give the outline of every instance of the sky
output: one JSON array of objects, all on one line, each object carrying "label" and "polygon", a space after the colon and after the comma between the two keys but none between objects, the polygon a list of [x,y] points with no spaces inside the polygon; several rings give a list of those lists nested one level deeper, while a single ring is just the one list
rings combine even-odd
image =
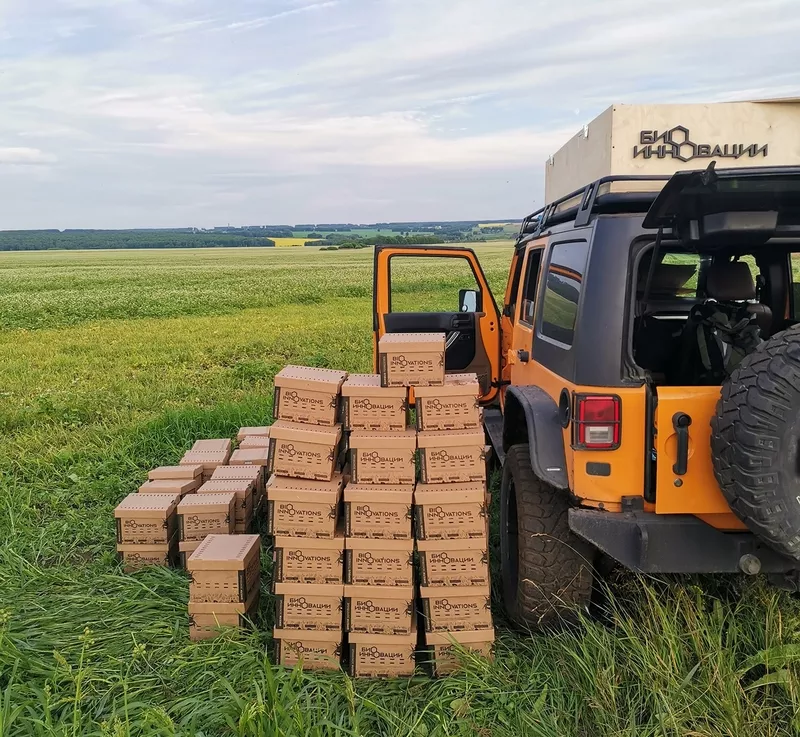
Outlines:
[{"label": "sky", "polygon": [[112,228],[518,218],[542,205],[544,160],[611,103],[722,101],[800,95],[800,1],[791,0],[696,0],[690,3],[611,0],[0,0],[0,228]]}]

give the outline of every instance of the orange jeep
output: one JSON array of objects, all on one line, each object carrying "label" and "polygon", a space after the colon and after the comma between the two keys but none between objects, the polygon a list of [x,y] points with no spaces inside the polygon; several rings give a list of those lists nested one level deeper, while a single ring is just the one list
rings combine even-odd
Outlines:
[{"label": "orange jeep", "polygon": [[[529,628],[544,625],[588,605],[599,563],[613,560],[635,571],[658,573],[765,573],[779,586],[800,589],[800,167],[714,170],[680,172],[671,177],[605,177],[525,218],[512,253],[503,306],[498,308],[475,252],[470,248],[433,246],[377,247],[374,264],[374,340],[387,332],[444,331],[447,336],[446,371],[479,374],[486,430],[503,469],[500,504],[502,589],[507,611],[516,622]],[[453,288],[449,303],[441,303],[441,283]],[[415,291],[394,275],[414,274]]]}]

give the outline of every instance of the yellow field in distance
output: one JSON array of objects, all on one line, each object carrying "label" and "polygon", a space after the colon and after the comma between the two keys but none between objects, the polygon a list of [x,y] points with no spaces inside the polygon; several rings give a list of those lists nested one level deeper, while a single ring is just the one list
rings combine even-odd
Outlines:
[{"label": "yellow field in distance", "polygon": [[322,239],[294,238],[271,238],[269,239],[275,242],[276,247],[291,247],[304,246],[306,242],[317,242],[321,243]]}]

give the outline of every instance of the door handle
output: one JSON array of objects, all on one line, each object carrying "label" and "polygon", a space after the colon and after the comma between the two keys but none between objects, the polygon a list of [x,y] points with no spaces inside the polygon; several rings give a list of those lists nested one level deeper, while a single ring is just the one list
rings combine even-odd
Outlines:
[{"label": "door handle", "polygon": [[526,363],[529,361],[530,357],[529,351],[520,348],[517,352],[517,357],[521,363]]},{"label": "door handle", "polygon": [[692,419],[687,413],[679,412],[674,414],[672,419],[673,427],[677,436],[677,456],[676,461],[673,465],[673,471],[676,475],[681,476],[686,474],[688,466],[689,444],[689,427],[692,423]]}]

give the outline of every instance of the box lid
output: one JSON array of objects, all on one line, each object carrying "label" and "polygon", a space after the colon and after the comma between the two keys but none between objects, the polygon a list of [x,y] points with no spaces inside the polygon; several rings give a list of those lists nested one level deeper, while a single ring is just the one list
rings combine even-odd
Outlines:
[{"label": "box lid", "polygon": [[413,540],[379,539],[357,538],[347,538],[345,542],[345,550],[363,550],[380,551],[380,550],[405,552],[409,553],[413,552]]},{"label": "box lid", "polygon": [[426,632],[425,637],[426,644],[431,645],[447,645],[455,643],[460,643],[462,644],[480,642],[492,642],[495,638],[495,632],[493,628],[490,629],[478,630],[455,631],[431,633]]},{"label": "box lid", "polygon": [[248,436],[240,440],[239,449],[260,448],[269,448],[270,439],[269,436]]},{"label": "box lid", "polygon": [[462,430],[437,432],[431,431],[418,432],[418,444],[420,448],[437,447],[456,447],[477,446],[484,447],[486,444],[485,431],[481,428],[471,430]]},{"label": "box lid", "polygon": [[288,365],[275,375],[274,386],[312,391],[338,393],[339,389],[347,376],[347,372],[338,370],[292,365]]},{"label": "box lid", "polygon": [[125,517],[136,516],[144,518],[164,518],[170,515],[175,509],[180,498],[179,494],[139,494],[135,493],[127,496],[115,507],[115,517]]},{"label": "box lid", "polygon": [[343,636],[342,630],[297,630],[278,628],[273,628],[273,640],[284,640],[311,642],[341,643]]},{"label": "box lid", "polygon": [[350,449],[366,448],[416,450],[417,445],[417,432],[411,428],[403,431],[389,432],[353,431],[350,436]]},{"label": "box lid", "polygon": [[410,601],[414,599],[414,588],[411,586],[384,586],[362,585],[344,585],[344,596],[348,598],[392,599],[401,599],[406,601]]},{"label": "box lid", "polygon": [[336,445],[341,437],[342,431],[341,423],[333,426],[325,426],[305,425],[298,423],[294,423],[283,420],[278,420],[271,427],[271,438],[296,442],[303,442],[315,444]]},{"label": "box lid", "polygon": [[479,482],[474,484],[446,484],[439,485],[433,484],[417,484],[414,495],[414,503],[419,505],[440,504],[485,503],[486,495],[484,483]]},{"label": "box lid", "polygon": [[213,478],[201,485],[197,491],[197,495],[222,493],[229,492],[245,493],[249,492],[254,488],[255,484],[254,480],[250,479],[217,479]]},{"label": "box lid", "polygon": [[216,493],[212,493],[190,494],[183,498],[177,507],[178,514],[194,512],[198,513],[205,512],[214,512],[219,511],[233,503],[236,498],[236,492],[220,492]]},{"label": "box lid", "polygon": [[226,464],[230,455],[230,451],[193,451],[191,450],[186,452],[178,464],[183,466],[187,465],[208,464]]},{"label": "box lid", "polygon": [[246,568],[246,561],[253,553],[257,554],[260,547],[260,535],[238,534],[234,535],[208,535],[187,561],[187,569],[192,570],[240,570]]},{"label": "box lid", "polygon": [[362,502],[385,503],[412,504],[414,485],[376,485],[348,483],[344,491],[344,502]]},{"label": "box lid", "polygon": [[442,586],[430,587],[420,586],[420,598],[449,598],[490,597],[490,588],[487,584],[486,586]]},{"label": "box lid", "polygon": [[364,632],[352,632],[348,633],[349,642],[357,644],[361,643],[365,644],[384,645],[394,645],[415,647],[417,640],[417,636],[416,627],[412,627],[411,633],[398,635],[373,634]]},{"label": "box lid", "polygon": [[399,352],[403,351],[422,352],[442,352],[445,347],[445,332],[431,332],[429,333],[386,333],[379,339],[379,352]]},{"label": "box lid", "polygon": [[320,494],[320,501],[328,501],[335,503],[338,499],[344,484],[344,477],[340,474],[334,474],[330,481],[319,481],[286,477],[273,474],[268,481],[266,487],[267,498],[271,500],[294,500],[298,495],[311,494]]},{"label": "box lid", "polygon": [[488,540],[483,536],[478,538],[460,538],[441,540],[425,540],[421,539],[417,540],[417,547],[419,551],[425,552],[429,551],[434,552],[448,551],[475,550],[486,551],[488,544]]},{"label": "box lid", "polygon": [[350,374],[342,386],[341,391],[342,396],[381,396],[389,398],[405,398],[407,395],[407,387],[381,387],[381,378],[379,374]]},{"label": "box lid", "polygon": [[237,480],[248,480],[255,481],[261,474],[261,466],[256,466],[250,465],[246,466],[242,465],[236,465],[232,466],[220,466],[214,469],[210,481]]},{"label": "box lid", "polygon": [[185,553],[191,553],[195,551],[199,546],[202,542],[202,540],[189,540],[185,541],[178,541],[178,547],[179,551]]},{"label": "box lid", "polygon": [[274,585],[274,593],[277,595],[299,595],[306,596],[335,597],[342,598],[344,587],[340,584],[306,584],[286,582],[276,582]]},{"label": "box lid", "polygon": [[193,478],[191,479],[160,479],[148,481],[138,488],[139,493],[150,494],[174,494],[185,494],[197,488],[197,480]]},{"label": "box lid", "polygon": [[267,464],[268,454],[269,452],[268,447],[258,447],[256,448],[245,448],[234,451],[230,456],[229,465],[251,465],[262,466]]},{"label": "box lid", "polygon": [[246,426],[240,428],[237,434],[237,440],[241,441],[246,437],[252,436],[269,437],[270,426]]},{"label": "box lid", "polygon": [[162,466],[148,471],[148,480],[179,479],[192,479],[202,475],[203,469],[202,463],[193,465]]},{"label": "box lid", "polygon": [[345,541],[342,535],[332,538],[301,537],[281,535],[277,535],[273,537],[273,549],[290,548],[322,550],[331,550],[340,552],[344,550]]},{"label": "box lid", "polygon": [[191,451],[196,452],[225,452],[230,450],[233,442],[228,438],[223,438],[221,439],[207,439],[197,440],[192,446]]},{"label": "box lid", "polygon": [[415,396],[422,397],[457,396],[471,396],[477,399],[480,394],[480,386],[478,380],[477,375],[473,373],[465,373],[461,374],[446,374],[443,386],[425,386],[415,387]]}]

